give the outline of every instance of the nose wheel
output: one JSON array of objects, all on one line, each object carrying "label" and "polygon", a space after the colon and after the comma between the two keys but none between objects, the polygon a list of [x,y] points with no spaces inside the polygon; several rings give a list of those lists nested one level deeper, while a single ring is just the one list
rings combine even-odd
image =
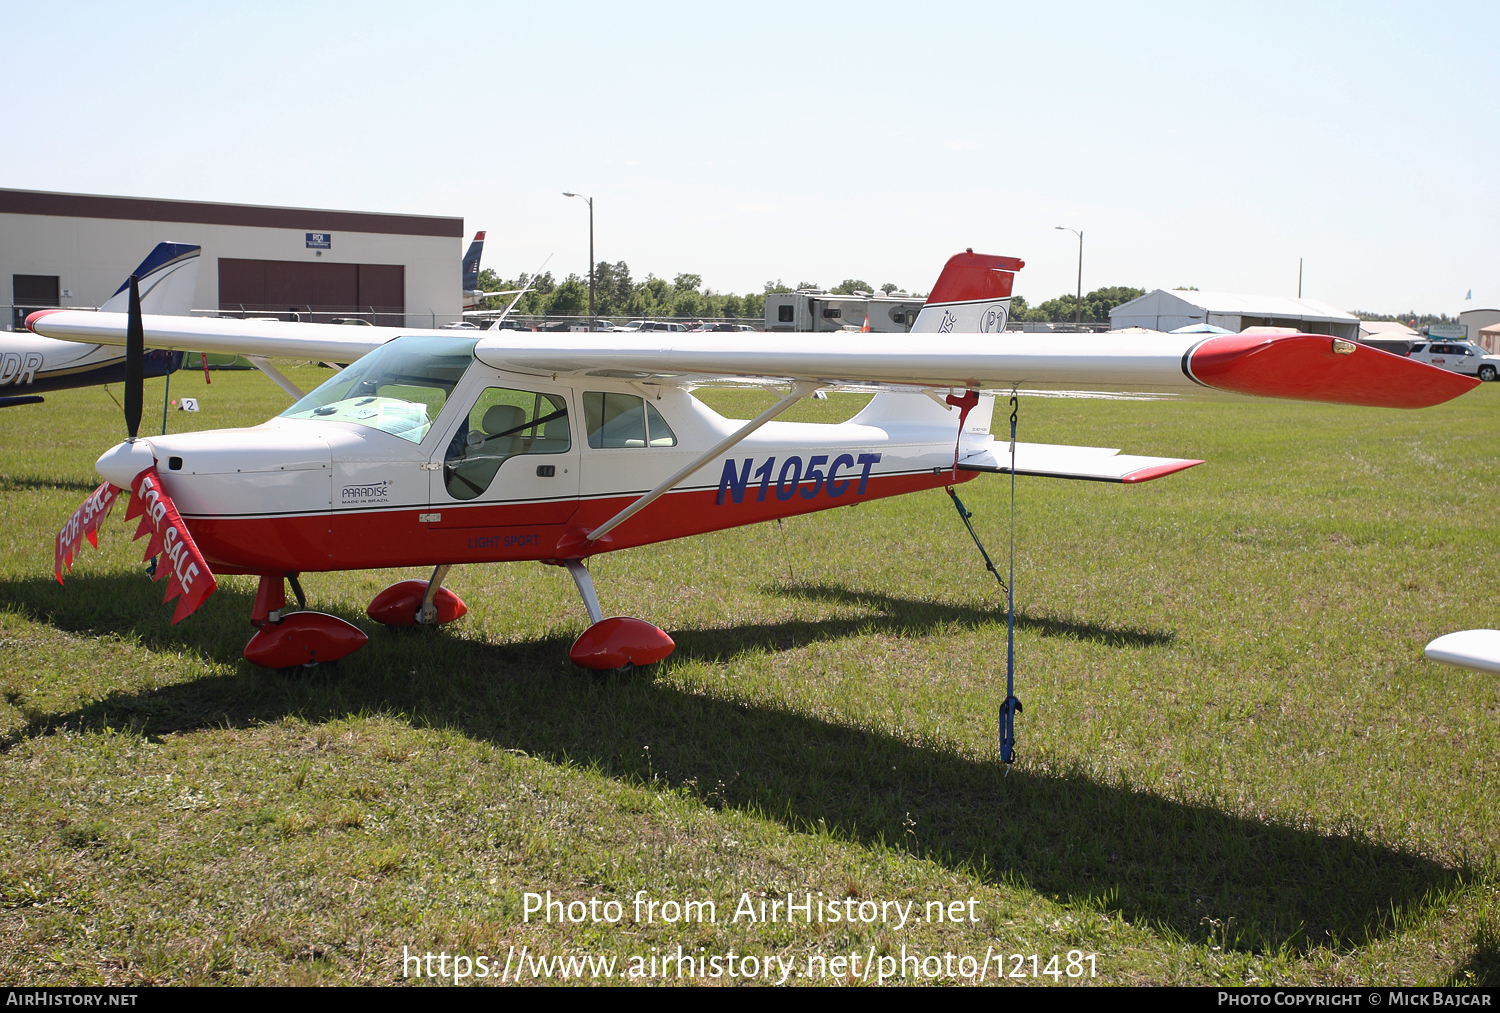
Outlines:
[{"label": "nose wheel", "polygon": [[295,611],[283,614],[286,605],[285,582],[290,579],[299,604],[306,604],[295,574],[263,574],[260,578],[251,620],[258,629],[244,649],[244,657],[257,666],[273,669],[304,669],[339,660],[363,646],[369,639],[360,629],[335,616],[313,611]]}]

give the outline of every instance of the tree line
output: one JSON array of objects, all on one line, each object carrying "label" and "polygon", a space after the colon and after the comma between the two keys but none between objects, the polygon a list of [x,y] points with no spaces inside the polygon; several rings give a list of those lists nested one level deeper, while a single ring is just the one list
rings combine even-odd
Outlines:
[{"label": "tree line", "polygon": [[1451,317],[1444,313],[1437,314],[1419,313],[1414,310],[1396,314],[1370,312],[1356,310],[1351,313],[1361,320],[1372,321],[1395,321],[1414,328],[1420,328],[1425,326],[1458,323],[1460,319],[1456,316]]},{"label": "tree line", "polygon": [[[633,279],[626,261],[599,262],[594,267],[595,315],[602,317],[649,317],[763,319],[766,295],[822,288],[817,282],[799,281],[795,286],[768,280],[760,292],[738,294],[717,292],[703,284],[701,274],[681,273],[669,280],[649,274],[640,282]],[[514,312],[528,315],[583,316],[588,313],[588,279],[572,272],[559,281],[550,271],[542,273],[516,305]],[[1077,301],[1073,293],[1067,293],[1032,307],[1022,295],[1011,299],[1011,320],[1019,321],[1062,322],[1075,320]],[[1096,289],[1083,297],[1083,321],[1090,322],[1107,321],[1110,309],[1144,294],[1142,289],[1116,286]],[[903,290],[890,281],[877,288],[858,278],[847,278],[825,291],[848,295],[864,292],[890,294]],[[479,274],[481,291],[505,291],[525,288],[532,278],[525,274],[513,279],[504,279],[488,268]],[[494,296],[478,304],[482,309],[503,309],[514,296]]]},{"label": "tree line", "polygon": [[[719,293],[704,287],[701,275],[683,272],[670,280],[649,274],[643,280],[635,281],[625,260],[612,263],[600,261],[594,266],[594,312],[599,317],[763,318],[765,293],[776,290],[770,282],[763,293]],[[533,278],[525,273],[514,279],[503,279],[488,268],[480,273],[480,289],[484,291],[521,289],[534,282],[515,307],[516,314],[583,316],[589,312],[589,280],[572,272],[560,281],[549,271]],[[496,296],[480,302],[479,309],[503,309],[514,296]]]},{"label": "tree line", "polygon": [[[717,292],[703,284],[701,274],[681,273],[669,280],[649,274],[641,281],[634,280],[626,262],[597,262],[594,268],[594,300],[596,317],[648,317],[764,319],[765,295],[821,287],[815,282],[798,282],[794,287],[779,280],[766,282],[761,292],[738,294]],[[583,316],[588,313],[589,292],[588,279],[573,273],[558,281],[550,271],[541,273],[516,305],[515,313],[533,315]],[[533,279],[525,273],[514,279],[504,279],[488,268],[480,273],[480,291],[505,291],[525,288]],[[877,291],[861,279],[847,279],[827,291],[839,294]],[[503,309],[514,296],[495,296],[478,303],[481,309]],[[886,283],[878,290],[888,293],[900,290],[895,283]]]},{"label": "tree line", "polygon": [[[1047,300],[1033,307],[1023,296],[1013,295],[1010,306],[1010,320],[1015,321],[1054,322],[1071,322],[1076,319],[1079,301],[1075,293],[1066,293],[1053,299]],[[1120,286],[1100,288],[1084,294],[1082,301],[1082,322],[1108,322],[1110,310],[1146,293],[1143,289]]]}]

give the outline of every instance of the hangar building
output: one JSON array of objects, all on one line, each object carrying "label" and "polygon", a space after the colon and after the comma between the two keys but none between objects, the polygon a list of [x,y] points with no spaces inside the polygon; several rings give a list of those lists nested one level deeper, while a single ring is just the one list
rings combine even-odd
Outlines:
[{"label": "hangar building", "polygon": [[0,303],[9,307],[0,326],[14,331],[31,309],[50,306],[98,307],[159,241],[197,244],[203,248],[194,302],[194,312],[291,317],[322,322],[337,316],[361,318],[387,326],[435,326],[461,319],[463,219],[454,218],[258,206],[0,189]]},{"label": "hangar building", "polygon": [[1500,309],[1488,308],[1480,308],[1461,312],[1458,318],[1460,323],[1466,327],[1468,339],[1479,344],[1492,353],[1497,351],[1496,337],[1494,333],[1485,334],[1484,330],[1494,328],[1500,321]]},{"label": "hangar building", "polygon": [[1360,321],[1356,316],[1314,299],[1197,291],[1159,289],[1110,310],[1111,328],[1115,330],[1131,327],[1168,331],[1193,324],[1205,323],[1238,332],[1253,326],[1290,327],[1309,333],[1327,334],[1352,340],[1358,340]]}]

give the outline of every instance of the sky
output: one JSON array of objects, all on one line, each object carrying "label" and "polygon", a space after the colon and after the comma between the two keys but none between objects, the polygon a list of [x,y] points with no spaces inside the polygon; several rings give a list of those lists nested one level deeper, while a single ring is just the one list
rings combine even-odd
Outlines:
[{"label": "sky", "polygon": [[947,257],[966,248],[1025,259],[1015,290],[1035,302],[1075,289],[1080,241],[1057,225],[1083,231],[1083,289],[1120,285],[1295,295],[1301,257],[1304,294],[1348,310],[1450,312],[1500,303],[1500,5],[1489,3],[1023,4],[999,3],[511,4],[255,3],[42,4],[0,0],[0,36],[12,40],[0,65],[8,139],[0,187],[463,217],[468,232],[488,231],[484,265],[510,278],[543,262],[557,275],[588,271],[588,208],[562,191],[593,195],[597,259],[627,262],[636,278],[696,273],[715,291],[760,291],[766,281],[837,283],[847,277],[927,292]]}]

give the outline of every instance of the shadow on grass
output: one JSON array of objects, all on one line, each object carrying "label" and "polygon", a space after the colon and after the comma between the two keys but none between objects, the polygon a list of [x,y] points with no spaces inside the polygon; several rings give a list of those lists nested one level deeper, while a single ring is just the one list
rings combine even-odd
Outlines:
[{"label": "shadow on grass", "polygon": [[1500,986],[1500,925],[1487,920],[1476,933],[1473,942],[1473,951],[1469,959],[1456,970],[1448,984],[1459,986]]},{"label": "shadow on grass", "polygon": [[[292,681],[239,662],[236,672],[136,693],[118,693],[66,712],[32,715],[10,743],[59,728],[133,727],[151,735],[273,722],[291,713],[313,722],[362,714],[396,714],[418,726],[450,727],[474,738],[550,760],[596,767],[603,775],[634,782],[693,783],[706,804],[743,809],[804,832],[823,821],[834,834],[860,845],[900,848],[986,881],[1021,883],[1065,903],[1094,905],[1171,930],[1188,940],[1253,951],[1304,950],[1313,945],[1358,945],[1389,932],[1400,917],[1418,914],[1458,883],[1462,871],[1365,840],[1245,818],[1072,774],[1042,775],[1019,769],[1007,778],[997,763],[977,761],[942,748],[758,704],[742,703],[660,685],[647,676],[592,678],[570,669],[563,637],[504,646],[470,641],[449,632],[375,630],[370,645],[331,671]],[[0,583],[0,602],[47,615],[56,626],[138,637],[156,649],[227,660],[247,639],[248,593],[174,628],[133,602],[135,575],[113,575],[79,581],[78,595],[119,593],[106,618],[99,610],[77,615],[50,607],[58,600],[41,580]],[[1494,940],[1480,940],[1474,973],[1493,977]],[[219,630],[218,617],[233,611],[234,625]],[[751,627],[752,641],[768,628]]]},{"label": "shadow on grass", "polygon": [[[805,600],[877,609],[882,615],[874,619],[860,620],[866,625],[889,622],[903,629],[922,628],[976,627],[1005,621],[1005,609],[955,605],[951,603],[898,597],[831,584],[781,584],[766,591]],[[1110,647],[1150,647],[1171,644],[1176,637],[1172,632],[1140,630],[1030,616],[1023,610],[1017,610],[1016,627],[1046,636],[1094,641]]]},{"label": "shadow on grass", "polygon": [[30,475],[16,475],[0,473],[0,493],[45,490],[75,491],[84,494],[90,493],[100,484],[97,478],[92,481]]}]

